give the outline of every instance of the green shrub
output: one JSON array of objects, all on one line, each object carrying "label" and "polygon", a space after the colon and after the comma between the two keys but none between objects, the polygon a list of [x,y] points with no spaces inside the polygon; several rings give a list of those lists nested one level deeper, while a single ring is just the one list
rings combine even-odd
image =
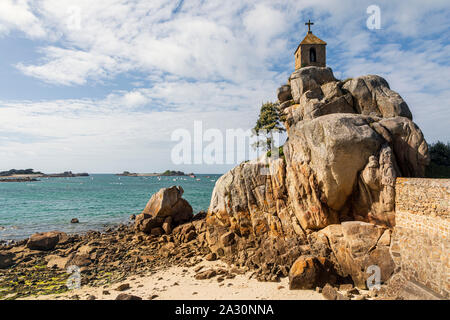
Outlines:
[{"label": "green shrub", "polygon": [[450,144],[448,141],[447,144],[440,141],[436,142],[436,143],[429,145],[429,151],[431,160],[429,165],[426,169],[426,177],[431,178],[450,178]]}]

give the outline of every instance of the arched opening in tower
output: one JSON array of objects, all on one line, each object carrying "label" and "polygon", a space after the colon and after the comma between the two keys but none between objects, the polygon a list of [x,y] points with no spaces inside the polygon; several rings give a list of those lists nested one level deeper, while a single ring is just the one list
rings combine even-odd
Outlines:
[{"label": "arched opening in tower", "polygon": [[310,51],[310,62],[316,62],[316,52],[315,48],[311,48]]}]

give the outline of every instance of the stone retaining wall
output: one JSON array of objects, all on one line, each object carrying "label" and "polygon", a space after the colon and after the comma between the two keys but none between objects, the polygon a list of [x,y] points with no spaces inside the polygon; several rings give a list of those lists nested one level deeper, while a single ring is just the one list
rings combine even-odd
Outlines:
[{"label": "stone retaining wall", "polygon": [[396,185],[396,195],[395,224],[391,248],[391,253],[398,270],[404,278],[436,293],[445,298],[450,298],[450,214],[449,210],[450,188],[450,179],[397,178]]}]

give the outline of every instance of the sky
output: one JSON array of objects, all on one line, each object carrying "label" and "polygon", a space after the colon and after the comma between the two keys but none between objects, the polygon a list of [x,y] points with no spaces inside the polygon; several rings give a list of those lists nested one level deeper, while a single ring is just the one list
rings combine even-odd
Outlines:
[{"label": "sky", "polygon": [[[450,1],[328,1],[276,1],[225,1],[179,0],[173,1],[93,0],[0,0],[0,170],[31,168],[49,173],[67,171],[96,173],[137,172],[159,172],[168,169],[202,173],[224,173],[236,164],[174,164],[171,152],[178,142],[171,139],[176,130],[183,129],[193,132],[194,121],[201,121],[203,130],[249,129],[254,126],[262,102],[276,100],[276,91],[294,70],[294,51],[308,30],[304,23],[310,19],[314,22],[311,31],[327,43],[327,64],[339,79],[377,73],[388,81],[391,88],[402,96],[413,113],[413,120],[421,128],[428,143],[450,140]],[[377,28],[368,28],[373,11],[367,9],[372,5],[378,6],[380,19]]]}]

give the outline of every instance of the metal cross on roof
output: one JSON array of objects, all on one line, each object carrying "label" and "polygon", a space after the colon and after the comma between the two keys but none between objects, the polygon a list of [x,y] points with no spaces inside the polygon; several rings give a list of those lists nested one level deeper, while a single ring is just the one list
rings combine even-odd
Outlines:
[{"label": "metal cross on roof", "polygon": [[307,25],[308,25],[308,33],[311,33],[311,28],[310,30],[311,25],[314,25],[314,23],[310,21],[310,18],[307,23],[304,24]]}]

